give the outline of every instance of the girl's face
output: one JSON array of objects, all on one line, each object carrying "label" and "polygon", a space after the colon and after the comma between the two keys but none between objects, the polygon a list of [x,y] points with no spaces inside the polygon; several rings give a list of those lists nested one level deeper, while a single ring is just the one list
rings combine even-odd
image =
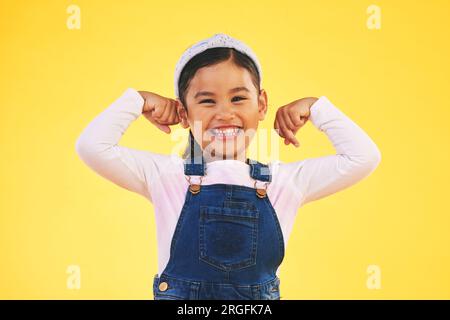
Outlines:
[{"label": "girl's face", "polygon": [[251,141],[257,129],[259,121],[264,120],[267,109],[267,96],[264,89],[258,94],[257,90],[252,81],[251,76],[247,69],[238,66],[230,60],[198,69],[195,75],[191,80],[186,94],[187,114],[179,99],[178,110],[182,125],[185,129],[190,127],[196,141],[208,155],[222,159],[236,159],[245,160],[245,152]]}]

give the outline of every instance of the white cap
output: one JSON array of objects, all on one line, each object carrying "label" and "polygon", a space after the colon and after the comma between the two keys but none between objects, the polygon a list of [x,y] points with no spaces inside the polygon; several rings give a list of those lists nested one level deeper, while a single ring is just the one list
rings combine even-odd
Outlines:
[{"label": "white cap", "polygon": [[181,57],[177,63],[175,70],[174,84],[175,88],[175,94],[177,98],[179,98],[178,85],[179,78],[182,71],[184,67],[188,62],[192,58],[196,55],[208,49],[218,47],[224,47],[233,48],[247,55],[252,59],[256,66],[259,73],[260,79],[260,86],[261,84],[262,76],[262,72],[260,64],[258,59],[252,49],[242,42],[225,34],[221,33],[217,33],[211,37],[200,41],[185,50]]}]

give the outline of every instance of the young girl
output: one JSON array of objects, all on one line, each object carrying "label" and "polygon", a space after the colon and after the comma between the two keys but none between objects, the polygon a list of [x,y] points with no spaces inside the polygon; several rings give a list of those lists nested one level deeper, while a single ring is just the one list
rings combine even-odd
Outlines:
[{"label": "young girl", "polygon": [[[307,203],[337,192],[354,184],[370,174],[379,164],[381,157],[376,145],[367,134],[324,96],[318,98],[310,97],[293,101],[277,110],[274,128],[287,145],[299,146],[295,134],[309,119],[316,128],[326,134],[337,154],[285,163],[277,160],[266,164],[247,158],[247,149],[260,121],[264,120],[267,110],[267,94],[261,87],[261,67],[255,54],[244,43],[225,34],[216,34],[187,49],[178,62],[175,73],[175,91],[177,99],[166,98],[155,93],[130,88],[87,126],[77,140],[76,149],[81,159],[98,174],[124,188],[142,195],[152,202],[155,210],[159,258],[158,273],[154,276],[153,291],[154,299],[280,299],[278,269],[284,257],[285,250],[297,210]],[[170,126],[180,123],[183,128],[189,128],[190,143],[183,156],[165,155],[118,146],[120,139],[131,123],[142,115],[165,133],[171,133]]]}]

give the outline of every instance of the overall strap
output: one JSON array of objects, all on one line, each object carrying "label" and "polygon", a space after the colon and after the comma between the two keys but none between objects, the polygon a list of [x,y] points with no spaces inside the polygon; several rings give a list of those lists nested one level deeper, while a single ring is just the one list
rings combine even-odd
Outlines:
[{"label": "overall strap", "polygon": [[188,157],[184,162],[184,174],[187,175],[204,176],[205,170],[205,166],[203,158],[192,158]]},{"label": "overall strap", "polygon": [[205,172],[205,165],[201,149],[199,145],[195,141],[191,131],[189,131],[190,135],[190,152],[189,156],[185,159],[184,164],[184,173],[188,176],[193,175],[200,176],[204,176]]},{"label": "overall strap", "polygon": [[269,166],[258,161],[247,158],[246,163],[250,165],[250,174],[253,179],[261,181],[270,182],[272,181],[272,175]]}]

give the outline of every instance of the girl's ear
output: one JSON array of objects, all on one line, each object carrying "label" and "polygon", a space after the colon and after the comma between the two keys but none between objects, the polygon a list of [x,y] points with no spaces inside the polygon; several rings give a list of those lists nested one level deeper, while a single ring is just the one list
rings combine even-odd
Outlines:
[{"label": "girl's ear", "polygon": [[258,120],[260,121],[264,120],[265,116],[267,112],[268,103],[267,94],[265,90],[263,89],[262,88],[258,98],[258,113],[259,115]]},{"label": "girl's ear", "polygon": [[187,114],[186,110],[183,105],[179,99],[176,99],[177,103],[177,113],[179,117],[181,126],[186,129],[189,128],[189,124],[187,120]]}]

